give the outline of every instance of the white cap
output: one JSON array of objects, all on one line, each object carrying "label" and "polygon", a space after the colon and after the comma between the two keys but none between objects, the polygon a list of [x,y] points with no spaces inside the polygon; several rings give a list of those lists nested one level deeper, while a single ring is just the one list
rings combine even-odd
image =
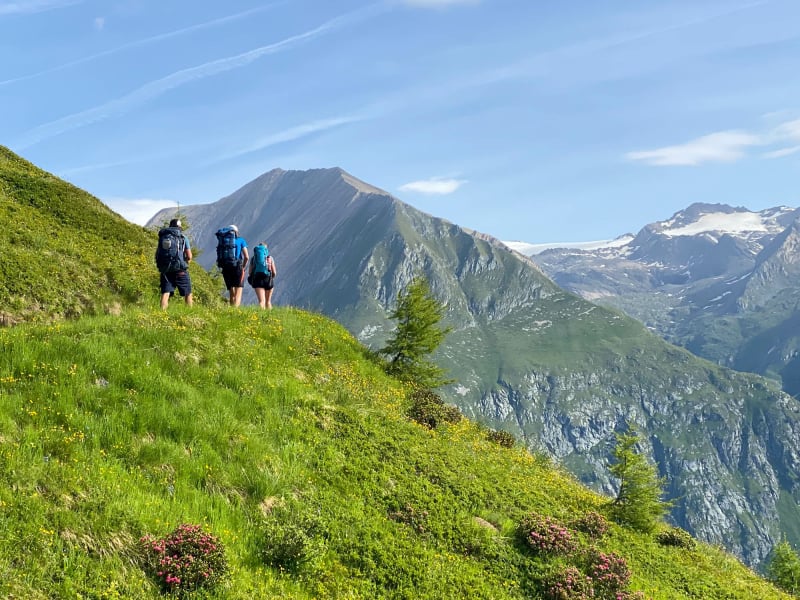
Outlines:
[{"label": "white cap", "polygon": [[230,228],[231,229],[238,234],[239,232],[239,231],[238,227],[234,224],[229,226]]}]

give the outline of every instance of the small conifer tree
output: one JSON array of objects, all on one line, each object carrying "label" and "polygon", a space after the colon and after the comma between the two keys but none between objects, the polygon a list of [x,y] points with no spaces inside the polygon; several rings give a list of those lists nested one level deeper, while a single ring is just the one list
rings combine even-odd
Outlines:
[{"label": "small conifer tree", "polygon": [[620,524],[647,533],[652,532],[661,518],[665,515],[671,504],[662,500],[664,479],[658,477],[656,467],[647,461],[646,457],[637,451],[635,446],[638,441],[638,433],[630,426],[626,432],[617,434],[617,441],[613,454],[615,462],[610,468],[610,472],[620,481],[619,490],[611,506],[611,513],[614,520]]},{"label": "small conifer tree", "polygon": [[785,539],[774,548],[766,569],[768,578],[779,587],[792,595],[800,597],[800,557]]},{"label": "small conifer tree", "polygon": [[440,327],[439,324],[443,317],[444,309],[432,294],[428,281],[423,277],[419,276],[414,278],[409,286],[399,294],[397,305],[390,316],[397,321],[397,327],[393,336],[379,352],[388,357],[387,372],[420,388],[432,389],[450,382],[444,376],[444,370],[429,360],[428,356],[437,349],[451,329],[450,327]]}]

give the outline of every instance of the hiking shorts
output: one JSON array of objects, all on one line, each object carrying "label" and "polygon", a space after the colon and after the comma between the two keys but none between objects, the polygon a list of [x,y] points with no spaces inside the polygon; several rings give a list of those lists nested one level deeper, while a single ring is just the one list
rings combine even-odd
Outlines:
[{"label": "hiking shorts", "polygon": [[274,277],[268,275],[264,273],[253,273],[252,278],[251,284],[253,288],[262,288],[266,290],[271,290],[274,286]]},{"label": "hiking shorts", "polygon": [[185,297],[192,293],[191,280],[188,271],[176,271],[178,272],[162,273],[161,275],[160,288],[162,294],[167,293],[173,294],[176,289],[177,289],[180,295]]},{"label": "hiking shorts", "polygon": [[229,290],[233,287],[243,287],[244,277],[244,270],[240,263],[238,266],[228,267],[222,267],[222,273],[226,288]]}]

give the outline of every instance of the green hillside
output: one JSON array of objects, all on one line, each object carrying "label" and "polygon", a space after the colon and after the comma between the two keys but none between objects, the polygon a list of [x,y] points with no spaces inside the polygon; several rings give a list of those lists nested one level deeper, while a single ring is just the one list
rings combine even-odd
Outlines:
[{"label": "green hillside", "polygon": [[344,328],[320,316],[292,309],[221,311],[175,306],[168,311],[128,309],[117,315],[92,316],[55,324],[25,324],[0,331],[0,595],[7,598],[156,598],[159,586],[141,568],[139,538],[165,536],[180,523],[196,524],[222,541],[229,574],[217,590],[196,596],[221,598],[543,598],[547,579],[570,564],[585,567],[586,554],[535,554],[519,541],[514,530],[526,515],[536,513],[564,523],[579,546],[621,556],[632,574],[627,590],[655,599],[778,598],[786,597],[719,549],[701,545],[693,550],[658,545],[652,537],[614,526],[598,540],[579,532],[575,521],[602,508],[605,499],[592,493],[543,458],[489,441],[487,431],[466,420],[430,431],[405,417],[406,394],[397,382],[386,377]]},{"label": "green hillside", "polygon": [[[0,145],[0,220],[4,229],[0,244],[0,322],[9,323],[112,312],[131,304],[152,305],[158,302],[158,275],[152,258],[157,243],[155,234],[125,220],[88,193],[65,182],[25,161]],[[196,301],[207,304],[216,301],[221,287],[202,269],[194,264],[191,270]]]}]

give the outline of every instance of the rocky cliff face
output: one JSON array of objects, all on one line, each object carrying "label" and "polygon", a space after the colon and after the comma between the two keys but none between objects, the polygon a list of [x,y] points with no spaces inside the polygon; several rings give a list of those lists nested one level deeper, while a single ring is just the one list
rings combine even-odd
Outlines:
[{"label": "rocky cliff face", "polygon": [[643,376],[620,379],[618,370],[595,370],[555,375],[546,371],[530,371],[521,384],[505,383],[480,399],[477,410],[500,424],[513,421],[538,448],[557,458],[587,484],[613,495],[616,483],[608,476],[607,461],[614,432],[629,422],[643,433],[643,449],[657,461],[660,473],[668,482],[667,496],[677,499],[671,518],[698,537],[719,543],[752,562],[763,559],[774,545],[782,516],[782,502],[800,498],[796,475],[800,446],[797,436],[798,404],[787,396],[773,393],[754,377],[747,386],[723,374],[719,380],[701,371],[693,373],[690,366],[688,373],[666,380]]},{"label": "rocky cliff face", "polygon": [[[417,273],[426,274],[454,329],[435,356],[457,381],[443,392],[469,416],[515,433],[528,445],[547,452],[590,485],[611,494],[616,487],[607,470],[615,432],[634,422],[642,433],[646,450],[669,481],[668,497],[678,499],[672,519],[699,537],[725,546],[756,565],[784,533],[793,535],[800,495],[795,477],[800,419],[797,402],[759,377],[734,373],[670,345],[621,312],[603,308],[559,288],[531,262],[495,240],[418,211],[337,169],[303,172],[271,171],[215,204],[183,208],[202,263],[210,267],[214,261],[214,229],[235,222],[251,244],[266,240],[278,264],[276,302],[310,308],[338,319],[366,344],[379,348],[393,326],[387,316],[400,292]],[[171,215],[162,212],[150,222],[160,223]]]}]

